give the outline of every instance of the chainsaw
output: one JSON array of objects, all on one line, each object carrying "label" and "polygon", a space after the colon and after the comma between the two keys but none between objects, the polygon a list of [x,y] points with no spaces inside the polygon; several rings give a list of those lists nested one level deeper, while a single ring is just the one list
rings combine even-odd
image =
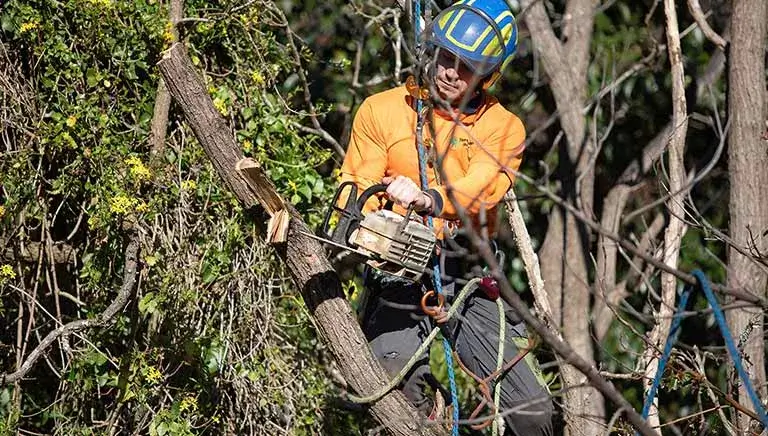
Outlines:
[{"label": "chainsaw", "polygon": [[[353,182],[349,181],[341,184],[336,192],[316,238],[334,247],[358,254],[366,260],[366,264],[385,273],[415,281],[422,276],[435,249],[436,239],[434,232],[427,226],[416,219],[412,219],[413,207],[408,208],[405,217],[391,210],[392,201],[388,201],[383,210],[363,214],[364,205],[372,196],[386,191],[387,186],[382,184],[373,185],[365,190],[358,196],[358,186]],[[344,206],[340,207],[338,203],[344,193],[348,193]],[[335,227],[331,228],[334,215],[337,219]]]}]

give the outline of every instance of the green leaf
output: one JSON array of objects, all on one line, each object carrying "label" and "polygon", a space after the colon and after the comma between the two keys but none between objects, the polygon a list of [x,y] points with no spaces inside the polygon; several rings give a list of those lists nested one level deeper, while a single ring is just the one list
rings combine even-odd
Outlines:
[{"label": "green leaf", "polygon": [[298,188],[298,192],[304,196],[309,201],[312,197],[312,190],[309,185],[303,185]]},{"label": "green leaf", "polygon": [[164,436],[167,432],[168,434],[168,427],[166,423],[165,422],[161,422],[161,423],[157,425],[156,430],[157,435],[160,436]]},{"label": "green leaf", "polygon": [[154,292],[149,292],[143,296],[139,302],[138,306],[140,313],[145,315],[155,313],[157,309],[159,301]]},{"label": "green leaf", "polygon": [[89,68],[86,73],[87,83],[88,87],[93,87],[97,85],[98,84],[100,80],[100,76],[95,69],[91,68]]}]

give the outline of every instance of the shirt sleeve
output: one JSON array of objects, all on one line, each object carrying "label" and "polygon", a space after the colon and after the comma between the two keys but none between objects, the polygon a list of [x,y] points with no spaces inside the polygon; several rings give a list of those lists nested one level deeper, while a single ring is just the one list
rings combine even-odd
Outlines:
[{"label": "shirt sleeve", "polygon": [[[374,112],[373,107],[369,100],[365,100],[361,105],[353,121],[349,145],[340,172],[340,182],[353,181],[358,187],[358,195],[364,190],[374,184],[380,183],[385,174],[387,163],[387,143]],[[372,199],[366,204],[363,212],[369,212],[378,208],[377,200]],[[340,198],[340,204],[344,204],[347,198]]]},{"label": "shirt sleeve", "polygon": [[[457,180],[445,180],[442,186],[434,189],[442,198],[442,210],[436,210],[435,215],[448,219],[455,219],[459,218],[458,210],[464,209],[470,216],[477,216],[482,208],[490,209],[499,203],[512,185],[515,177],[514,173],[518,170],[522,160],[522,154],[524,149],[525,131],[523,124],[516,116],[512,115],[504,127],[494,129],[487,139],[480,144],[473,145],[466,174]],[[449,187],[455,201],[455,205],[450,199],[448,195]]]}]

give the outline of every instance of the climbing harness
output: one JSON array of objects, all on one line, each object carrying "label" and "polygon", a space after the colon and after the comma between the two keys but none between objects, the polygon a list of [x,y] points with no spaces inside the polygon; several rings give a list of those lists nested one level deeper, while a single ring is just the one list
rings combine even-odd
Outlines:
[{"label": "climbing harness", "polygon": [[[702,271],[697,269],[691,273],[697,280],[712,310],[719,327],[725,343],[734,365],[743,383],[752,402],[758,417],[764,427],[768,429],[768,415],[765,408],[758,397],[746,371],[743,366],[739,352],[735,344],[721,308],[713,292],[706,276]],[[682,294],[663,350],[653,382],[643,405],[642,418],[647,419],[665,368],[671,354],[682,319],[682,315],[689,297],[693,290],[693,286],[688,286]]]},{"label": "climbing harness", "polygon": [[[348,399],[355,403],[363,404],[377,401],[397,386],[402,381],[405,376],[428,349],[440,330],[440,327],[434,327],[413,355],[401,370],[380,390],[372,394],[362,397],[352,395],[348,395]],[[477,289],[480,279],[476,278],[469,281],[461,290],[454,300],[454,302],[448,310],[445,316],[446,320],[450,319],[456,312],[462,303],[473,291]],[[454,426],[457,427],[458,423],[458,419],[454,419]]]}]

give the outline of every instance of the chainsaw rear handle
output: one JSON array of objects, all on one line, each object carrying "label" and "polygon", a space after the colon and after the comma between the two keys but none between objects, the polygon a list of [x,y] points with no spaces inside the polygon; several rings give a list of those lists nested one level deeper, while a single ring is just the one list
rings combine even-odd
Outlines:
[{"label": "chainsaw rear handle", "polygon": [[381,193],[386,192],[387,185],[381,184],[376,184],[369,187],[362,192],[360,196],[357,200],[357,210],[361,212],[361,215],[365,204],[373,195]]}]

